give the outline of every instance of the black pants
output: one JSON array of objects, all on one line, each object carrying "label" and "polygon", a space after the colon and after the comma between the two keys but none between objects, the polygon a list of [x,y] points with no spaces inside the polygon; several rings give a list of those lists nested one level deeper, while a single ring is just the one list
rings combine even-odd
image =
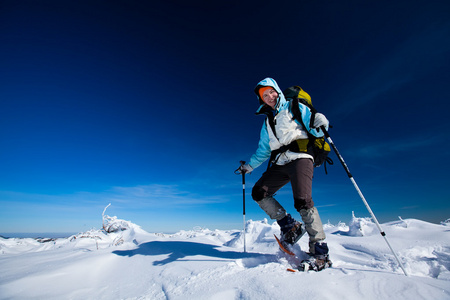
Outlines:
[{"label": "black pants", "polygon": [[275,164],[268,169],[256,183],[252,191],[252,196],[255,201],[259,201],[266,197],[275,195],[274,194],[288,183],[291,182],[294,200],[294,205],[296,210],[307,209],[314,207],[314,203],[312,199],[312,181],[314,168],[312,160],[307,158],[302,159],[298,159],[285,165],[277,165]]}]

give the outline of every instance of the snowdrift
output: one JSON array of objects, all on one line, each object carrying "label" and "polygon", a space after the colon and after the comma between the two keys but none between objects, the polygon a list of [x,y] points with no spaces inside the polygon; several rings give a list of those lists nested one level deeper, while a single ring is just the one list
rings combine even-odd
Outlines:
[{"label": "snowdrift", "polygon": [[[171,234],[148,233],[132,222],[103,215],[103,226],[99,231],[95,229],[65,238],[57,239],[0,238],[0,299],[283,299],[287,298],[332,299],[450,299],[450,224],[449,219],[438,225],[412,219],[394,221],[382,225],[394,249],[410,275],[405,276],[370,218],[358,218],[353,215],[349,224],[324,224],[333,267],[318,273],[292,273],[285,271],[290,265],[283,254],[278,250],[273,234],[279,234],[279,225],[266,221],[247,221],[245,234],[247,253],[243,252],[244,235],[241,230],[212,230],[199,228]],[[306,259],[307,237],[303,237],[294,248],[297,255]]]}]

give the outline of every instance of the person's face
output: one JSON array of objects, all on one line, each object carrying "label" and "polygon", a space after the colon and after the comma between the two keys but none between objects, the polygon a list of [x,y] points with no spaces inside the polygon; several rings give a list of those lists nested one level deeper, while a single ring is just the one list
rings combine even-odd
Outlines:
[{"label": "person's face", "polygon": [[275,109],[275,106],[277,102],[278,94],[274,89],[269,89],[265,91],[264,90],[262,97],[263,102],[269,106],[273,109]]}]

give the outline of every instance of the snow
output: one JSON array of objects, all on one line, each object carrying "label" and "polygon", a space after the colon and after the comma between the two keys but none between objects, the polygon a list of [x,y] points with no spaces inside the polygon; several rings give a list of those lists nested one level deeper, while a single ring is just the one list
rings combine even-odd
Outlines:
[{"label": "snow", "polygon": [[[243,230],[213,230],[197,228],[172,234],[149,233],[131,222],[103,215],[104,222],[102,230],[92,230],[65,238],[52,239],[0,238],[0,299],[271,299],[450,299],[450,218],[438,225],[414,219],[399,220],[381,225],[389,241],[410,275],[405,276],[374,223],[368,218],[352,217],[349,224],[324,224],[333,267],[320,272],[294,273],[285,270],[291,266],[285,256],[279,251],[273,235],[279,233],[279,225],[266,221],[247,221],[245,238],[247,253],[243,252]],[[308,242],[306,235],[293,249],[300,259],[308,257],[301,249],[306,250]]]}]

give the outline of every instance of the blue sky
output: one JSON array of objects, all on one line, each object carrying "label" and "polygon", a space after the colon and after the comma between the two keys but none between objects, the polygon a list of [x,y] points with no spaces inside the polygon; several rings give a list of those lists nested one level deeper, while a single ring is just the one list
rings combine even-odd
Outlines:
[{"label": "blue sky", "polygon": [[[293,1],[289,4],[259,0],[257,5],[235,1],[213,5],[208,1],[171,1],[148,4],[144,1],[0,1],[0,59],[2,70],[0,74],[0,232],[76,232],[100,227],[103,208],[110,203],[107,213],[132,221],[150,232],[172,232],[197,226],[213,229],[237,229],[242,227],[242,178],[233,173],[241,160],[248,160],[256,149],[263,117],[253,115],[258,105],[252,88],[265,76],[276,79],[281,89],[298,84],[311,95],[315,107],[327,116],[333,126],[330,133],[380,223],[401,218],[416,218],[437,223],[450,217],[449,166],[449,122],[450,6],[446,1],[345,2],[325,1]],[[315,170],[313,197],[324,222],[349,222],[353,210],[359,216],[370,216],[333,153],[335,165],[328,168],[328,176],[321,167]],[[264,164],[247,177],[246,219],[260,220],[266,216],[250,197],[251,188],[266,168]],[[296,217],[290,187],[286,186],[276,198]]]}]

